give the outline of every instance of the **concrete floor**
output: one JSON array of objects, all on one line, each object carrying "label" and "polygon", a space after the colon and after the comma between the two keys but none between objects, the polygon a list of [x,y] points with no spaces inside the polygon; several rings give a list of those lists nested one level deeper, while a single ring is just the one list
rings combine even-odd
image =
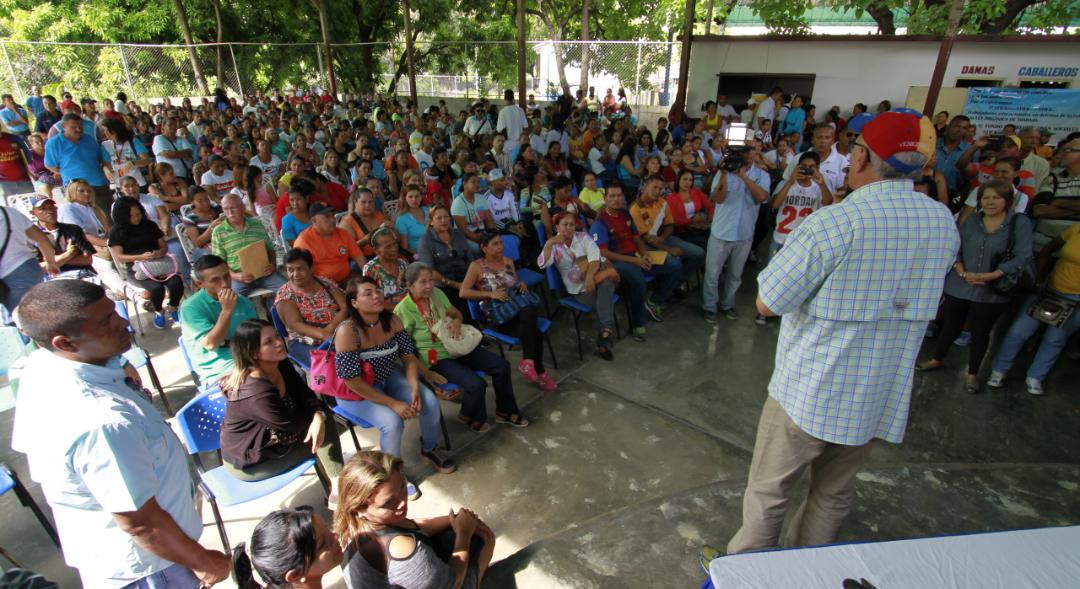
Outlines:
[{"label": "concrete floor", "polygon": [[[552,329],[559,362],[560,391],[543,395],[533,386],[515,379],[517,395],[533,425],[522,430],[499,426],[483,436],[467,431],[455,420],[456,407],[443,403],[460,471],[440,476],[418,462],[416,424],[409,424],[404,453],[411,478],[420,482],[425,496],[410,506],[412,516],[439,515],[458,505],[470,506],[498,533],[495,560],[486,587],[550,588],[699,587],[704,578],[696,557],[703,543],[722,547],[739,526],[742,494],[758,419],[774,357],[777,326],[759,327],[752,322],[753,267],[749,267],[738,319],[711,325],[701,320],[699,293],[672,310],[664,323],[650,325],[648,343],[620,340],[613,364],[588,355],[583,362],[577,359],[572,322],[563,314]],[[1080,370],[1075,359],[1063,358],[1046,383],[1048,396],[1034,399],[1024,392],[1021,378],[1013,376],[1005,388],[970,397],[961,391],[965,349],[952,351],[944,370],[916,376],[911,419],[903,445],[879,444],[858,480],[858,501],[840,540],[880,540],[1080,523]],[[0,499],[0,546],[65,587],[78,587],[78,579],[29,514],[10,494]],[[323,504],[322,492],[311,475],[252,505],[224,510],[231,541],[244,540],[262,514],[284,505]],[[192,396],[192,388],[175,347],[177,328],[164,332],[150,330],[144,339],[175,409]],[[0,414],[1,459],[26,476],[25,459],[8,448],[13,412]],[[202,541],[207,547],[220,545],[208,507]],[[378,442],[372,430],[357,430],[365,448]],[[344,587],[337,575],[326,579],[328,587]],[[591,321],[586,319],[586,349],[591,341]]]}]

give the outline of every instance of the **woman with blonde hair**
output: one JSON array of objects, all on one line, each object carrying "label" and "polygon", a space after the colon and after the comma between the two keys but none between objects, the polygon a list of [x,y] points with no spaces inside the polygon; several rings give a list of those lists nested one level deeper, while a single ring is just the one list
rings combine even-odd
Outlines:
[{"label": "woman with blonde hair", "polygon": [[400,458],[373,450],[359,452],[346,464],[339,479],[339,506],[334,517],[335,532],[344,545],[343,569],[347,588],[356,589],[380,586],[385,583],[404,589],[439,587],[471,589],[481,585],[494,551],[495,537],[490,528],[471,511],[463,507],[445,516],[413,520],[408,518],[408,503],[403,464]]}]

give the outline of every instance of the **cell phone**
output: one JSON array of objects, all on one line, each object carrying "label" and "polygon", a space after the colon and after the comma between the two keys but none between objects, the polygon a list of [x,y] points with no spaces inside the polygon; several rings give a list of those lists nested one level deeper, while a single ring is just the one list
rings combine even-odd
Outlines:
[{"label": "cell phone", "polygon": [[1004,135],[992,135],[988,137],[987,150],[997,152],[1002,148],[1004,139]]},{"label": "cell phone", "polygon": [[800,166],[799,168],[799,172],[804,175],[808,176],[812,176],[814,174],[814,170],[812,167]]}]

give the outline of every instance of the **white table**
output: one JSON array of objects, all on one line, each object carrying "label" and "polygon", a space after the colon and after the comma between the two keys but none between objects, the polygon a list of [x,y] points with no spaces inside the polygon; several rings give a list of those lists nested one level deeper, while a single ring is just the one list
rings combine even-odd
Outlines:
[{"label": "white table", "polygon": [[880,589],[979,588],[1022,589],[1080,588],[1080,526],[1050,528],[869,543],[862,543],[731,555],[715,559],[710,565],[710,577],[716,589],[745,588],[771,588],[840,589],[844,579],[865,579]]}]

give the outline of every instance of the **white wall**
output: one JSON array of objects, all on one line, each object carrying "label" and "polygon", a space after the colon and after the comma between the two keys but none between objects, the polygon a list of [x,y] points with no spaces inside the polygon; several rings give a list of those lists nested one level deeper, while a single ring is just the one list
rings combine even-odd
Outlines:
[{"label": "white wall", "polygon": [[[866,103],[873,109],[880,100],[889,99],[894,106],[904,105],[910,86],[929,86],[940,43],[931,41],[746,41],[706,40],[698,38],[693,41],[688,84],[688,115],[697,116],[697,106],[716,97],[718,73],[743,74],[816,74],[812,100],[820,116],[833,105],[839,105],[846,114],[856,102]],[[1005,85],[1019,84],[1018,70],[1024,66],[1080,68],[1080,40],[1068,43],[1054,42],[1009,43],[959,42],[954,46],[944,80],[944,87],[953,87],[957,77],[1003,79]],[[994,66],[994,75],[961,75],[961,69],[965,66]],[[1080,88],[1080,76],[1062,79],[1071,82],[1071,88]]]}]

